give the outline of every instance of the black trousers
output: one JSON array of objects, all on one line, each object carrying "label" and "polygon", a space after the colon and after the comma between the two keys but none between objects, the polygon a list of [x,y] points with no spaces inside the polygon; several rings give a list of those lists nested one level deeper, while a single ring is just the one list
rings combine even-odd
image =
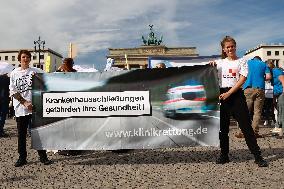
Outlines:
[{"label": "black trousers", "polygon": [[[18,137],[18,148],[19,158],[21,159],[25,159],[27,158],[26,141],[27,132],[28,126],[32,118],[32,116],[31,114],[29,115],[18,117],[16,119],[17,123]],[[47,157],[46,151],[44,150],[39,150],[36,152],[38,152],[40,159],[46,159]]]},{"label": "black trousers", "polygon": [[[252,127],[248,109],[243,91],[240,89],[225,100],[221,100],[220,113],[220,130],[219,134],[221,153],[223,155],[228,155],[229,151],[229,135],[230,116],[232,115],[237,121],[241,130],[244,135],[246,143],[249,149],[254,156],[257,157],[261,156],[261,152],[259,147]],[[222,93],[226,92],[230,89],[228,88],[221,88],[220,91]]]},{"label": "black trousers", "polygon": [[272,121],[276,122],[274,113],[274,109],[273,98],[265,98],[263,109],[263,116],[265,120],[274,120]]}]

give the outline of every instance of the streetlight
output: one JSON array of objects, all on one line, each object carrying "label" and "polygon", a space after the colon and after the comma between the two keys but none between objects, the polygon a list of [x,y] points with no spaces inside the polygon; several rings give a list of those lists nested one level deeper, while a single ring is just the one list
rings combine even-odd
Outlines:
[{"label": "streetlight", "polygon": [[40,35],[39,38],[37,41],[34,41],[34,46],[35,44],[34,48],[36,53],[38,50],[39,64],[40,69],[41,67],[40,58],[40,54],[42,50],[44,50],[45,41],[43,41],[40,39]]}]

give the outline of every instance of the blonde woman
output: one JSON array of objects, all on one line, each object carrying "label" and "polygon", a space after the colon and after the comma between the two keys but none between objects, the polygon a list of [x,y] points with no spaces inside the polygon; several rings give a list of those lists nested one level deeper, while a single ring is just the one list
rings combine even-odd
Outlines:
[{"label": "blonde woman", "polygon": [[248,109],[245,97],[242,89],[241,88],[244,83],[245,83],[248,71],[247,61],[243,58],[237,57],[236,50],[236,42],[231,36],[225,36],[221,42],[222,59],[214,61],[209,64],[217,66],[219,81],[220,93],[219,99],[221,104],[220,109],[220,130],[219,134],[221,153],[219,157],[216,162],[218,164],[222,164],[229,163],[229,133],[230,117],[232,114],[237,121],[241,130],[244,135],[247,145],[249,149],[255,158],[255,163],[260,167],[267,167],[268,164],[263,158],[254,133],[252,127]]}]

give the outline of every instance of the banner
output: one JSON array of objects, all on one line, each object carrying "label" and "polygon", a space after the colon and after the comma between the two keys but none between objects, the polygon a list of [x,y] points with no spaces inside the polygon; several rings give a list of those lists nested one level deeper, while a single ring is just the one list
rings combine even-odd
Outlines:
[{"label": "banner", "polygon": [[213,55],[211,56],[206,56],[188,57],[159,57],[157,56],[148,58],[148,68],[155,68],[160,64],[164,64],[166,68],[173,67],[192,66],[199,65],[207,65],[209,61],[216,61],[214,60],[219,59],[222,57],[219,55]]},{"label": "banner", "polygon": [[126,149],[148,149],[168,147],[197,146],[219,146],[219,141],[218,137],[220,120],[219,115],[218,96],[219,92],[216,69],[210,66],[192,66],[190,67],[175,67],[164,69],[125,70],[113,72],[73,73],[44,73],[35,76],[33,80],[33,111],[32,145],[34,149],[73,150],[103,150]]}]

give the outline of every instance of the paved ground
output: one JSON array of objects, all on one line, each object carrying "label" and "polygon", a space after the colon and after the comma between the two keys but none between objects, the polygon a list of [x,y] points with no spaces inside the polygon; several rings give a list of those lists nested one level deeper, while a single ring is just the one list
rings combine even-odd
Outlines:
[{"label": "paved ground", "polygon": [[[243,139],[237,139],[233,136],[236,131],[236,127],[232,125],[230,133],[231,135],[230,147],[231,145],[230,157],[232,162],[225,165],[216,165],[214,162],[219,152],[217,148],[207,147],[185,148],[146,150],[136,150],[126,153],[119,154],[106,151],[87,152],[80,156],[66,157],[57,154],[49,153],[49,157],[55,162],[51,165],[45,167],[38,162],[36,150],[28,149],[28,164],[20,168],[15,168],[14,163],[17,159],[17,140],[16,129],[14,120],[8,120],[5,128],[10,137],[6,138],[0,138],[0,188],[110,188],[216,188],[220,189],[235,188],[284,188],[284,139],[277,139],[268,135],[264,138],[258,139],[259,144],[262,148],[264,157],[268,160],[270,164],[269,168],[259,168],[253,162],[253,157],[248,151]],[[263,134],[269,133],[269,128],[262,127],[260,131]]]}]

